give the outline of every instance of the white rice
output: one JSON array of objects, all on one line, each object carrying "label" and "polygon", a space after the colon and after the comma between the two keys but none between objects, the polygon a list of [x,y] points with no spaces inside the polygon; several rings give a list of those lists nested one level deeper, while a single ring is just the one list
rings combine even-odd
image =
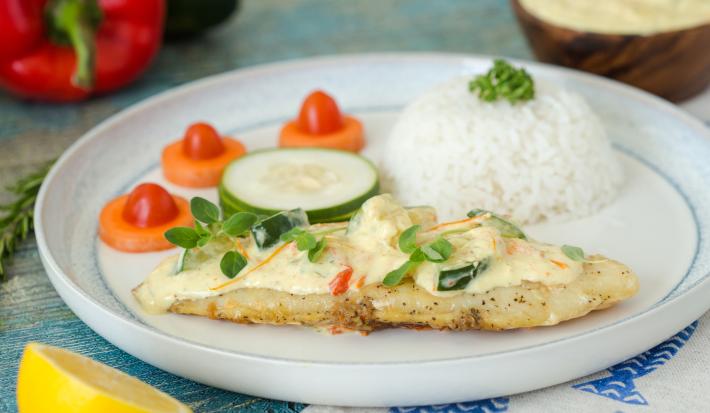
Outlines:
[{"label": "white rice", "polygon": [[536,96],[533,100],[513,105],[503,99],[494,103],[482,101],[468,90],[469,77],[459,77],[435,87],[415,100],[402,113],[388,140],[382,166],[386,189],[392,192],[404,205],[430,205],[436,207],[442,219],[461,217],[472,208],[483,208],[507,215],[521,223],[534,223],[553,218],[562,220],[591,215],[615,199],[623,180],[623,172],[607,138],[602,124],[581,96],[536,79]]}]

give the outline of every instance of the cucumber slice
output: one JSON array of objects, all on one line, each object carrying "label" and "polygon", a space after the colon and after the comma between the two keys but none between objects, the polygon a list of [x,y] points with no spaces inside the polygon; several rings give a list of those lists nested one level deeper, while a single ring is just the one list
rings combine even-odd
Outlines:
[{"label": "cucumber slice", "polygon": [[226,216],[238,211],[252,212],[261,215],[272,215],[280,211],[298,208],[305,210],[311,223],[326,222],[333,222],[349,218],[365,201],[379,192],[379,179],[377,170],[371,162],[360,156],[347,151],[319,148],[277,148],[252,152],[233,161],[225,170],[219,188],[220,201]]},{"label": "cucumber slice", "polygon": [[256,244],[261,249],[267,249],[277,244],[280,240],[280,236],[285,233],[296,227],[304,227],[309,225],[308,217],[302,209],[297,209],[289,211],[282,211],[269,217],[264,219],[251,227],[251,232]]}]

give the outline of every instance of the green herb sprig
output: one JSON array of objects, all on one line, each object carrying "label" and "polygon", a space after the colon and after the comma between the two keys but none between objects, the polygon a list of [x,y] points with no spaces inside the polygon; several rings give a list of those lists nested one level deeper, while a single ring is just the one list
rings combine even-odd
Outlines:
[{"label": "green herb sprig", "polygon": [[0,204],[0,276],[4,282],[6,276],[5,262],[15,254],[18,245],[34,230],[34,207],[39,189],[54,162],[53,160],[44,164],[36,171],[20,179],[13,185],[6,188],[16,199],[6,204]]},{"label": "green herb sprig", "polygon": [[323,235],[320,240],[317,240],[314,234],[307,231],[299,227],[295,227],[280,236],[280,240],[286,242],[295,242],[296,246],[299,251],[308,251],[308,258],[310,262],[317,262],[320,258],[327,245],[326,237]]},{"label": "green herb sprig", "polygon": [[486,74],[477,76],[469,82],[469,89],[472,93],[476,93],[480,99],[489,102],[497,101],[502,98],[507,100],[512,104],[533,99],[535,95],[534,83],[532,77],[522,68],[516,68],[503,59],[496,59],[493,66]]},{"label": "green herb sprig", "polygon": [[561,251],[569,258],[574,261],[585,263],[599,263],[603,262],[608,261],[607,259],[595,260],[590,260],[586,259],[586,256],[582,248],[566,244],[561,247]]},{"label": "green herb sprig", "polygon": [[[240,212],[233,215],[226,220],[220,220],[220,210],[216,205],[201,197],[191,198],[190,206],[191,212],[195,220],[195,227],[177,227],[169,229],[164,235],[169,242],[185,249],[180,257],[176,273],[181,272],[184,268],[185,259],[193,248],[203,247],[213,240],[225,237],[237,237],[245,235],[258,219],[257,215],[247,212]],[[247,264],[246,258],[237,251],[229,250],[223,256],[220,262],[220,268],[223,274],[229,278],[234,278]]]},{"label": "green herb sprig", "polygon": [[384,286],[393,287],[399,285],[405,277],[415,270],[422,262],[427,261],[437,263],[445,262],[451,255],[453,251],[453,245],[441,236],[429,244],[418,246],[416,240],[416,234],[421,229],[421,225],[413,225],[401,233],[397,243],[402,252],[410,254],[408,260],[404,262],[401,266],[387,274],[383,280]]},{"label": "green herb sprig", "polygon": [[583,262],[585,261],[585,255],[583,249],[579,247],[568,245],[562,245],[561,250],[566,256],[574,261]]}]

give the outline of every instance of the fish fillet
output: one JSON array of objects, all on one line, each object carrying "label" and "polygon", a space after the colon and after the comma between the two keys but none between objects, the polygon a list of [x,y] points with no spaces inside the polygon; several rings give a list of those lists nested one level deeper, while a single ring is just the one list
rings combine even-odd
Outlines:
[{"label": "fish fillet", "polygon": [[501,330],[550,325],[583,316],[594,310],[604,309],[634,295],[638,289],[638,278],[626,265],[596,255],[584,267],[584,272],[570,283],[552,286],[534,282],[525,282],[520,286],[498,287],[483,294],[465,294],[449,297],[434,296],[410,281],[393,288],[375,284],[337,296],[326,294],[300,295],[260,288],[248,288],[233,290],[217,296],[195,300],[184,300],[174,303],[169,310],[176,313],[198,315],[240,323],[291,324],[325,328],[340,328],[365,332],[388,327],[403,327],[457,330]]}]

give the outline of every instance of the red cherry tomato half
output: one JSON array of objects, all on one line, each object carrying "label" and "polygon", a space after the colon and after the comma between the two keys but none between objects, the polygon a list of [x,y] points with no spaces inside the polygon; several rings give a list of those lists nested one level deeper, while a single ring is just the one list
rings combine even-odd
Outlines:
[{"label": "red cherry tomato half", "polygon": [[122,215],[127,222],[137,227],[144,228],[162,225],[176,218],[179,214],[179,210],[172,196],[165,189],[158,185],[151,183],[145,183],[139,185],[130,193],[123,210]]},{"label": "red cherry tomato half", "polygon": [[333,98],[324,92],[318,90],[311,93],[304,101],[301,108],[297,122],[298,128],[307,133],[317,135],[328,134],[342,129],[343,125],[343,117],[337,104]]},{"label": "red cherry tomato half", "polygon": [[198,160],[211,159],[216,157],[224,153],[225,149],[222,139],[217,131],[209,124],[200,122],[190,125],[186,131],[183,140],[183,151],[186,156],[192,159]]}]

